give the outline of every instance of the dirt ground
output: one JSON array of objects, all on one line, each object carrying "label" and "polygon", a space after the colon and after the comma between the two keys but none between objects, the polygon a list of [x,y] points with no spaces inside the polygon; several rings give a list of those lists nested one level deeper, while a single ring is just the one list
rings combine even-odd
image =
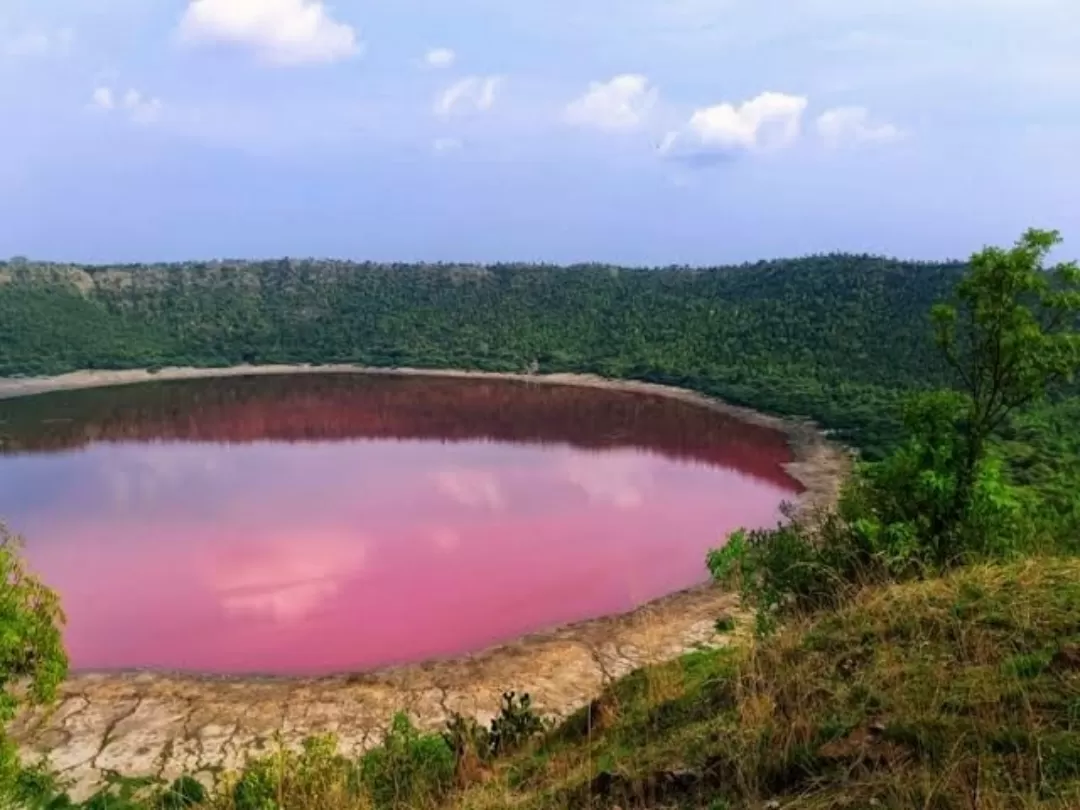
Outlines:
[{"label": "dirt ground", "polygon": [[[289,746],[314,733],[335,732],[343,753],[356,754],[377,743],[395,711],[407,711],[421,729],[438,730],[452,711],[473,716],[486,723],[496,713],[503,691],[529,692],[539,712],[563,717],[596,697],[605,683],[645,664],[669,660],[698,646],[727,644],[731,637],[714,632],[716,617],[737,612],[736,598],[710,585],[660,599],[629,614],[581,623],[538,634],[471,656],[360,674],[310,679],[242,679],[142,673],[76,674],[63,687],[55,707],[22,715],[10,728],[26,761],[45,759],[71,783],[73,798],[85,798],[103,783],[107,771],[169,779],[188,772],[208,783],[273,745],[276,734]],[[154,374],[143,371],[81,372],[48,378],[0,379],[0,398],[71,389],[173,379],[261,374],[345,372],[517,379],[540,383],[584,385],[675,397],[787,433],[795,454],[787,471],[805,487],[797,507],[808,511],[833,503],[852,462],[850,452],[828,441],[814,425],[787,421],[729,405],[681,389],[578,375],[520,375],[403,369],[377,370],[348,366],[269,366],[220,369],[164,369]]]}]

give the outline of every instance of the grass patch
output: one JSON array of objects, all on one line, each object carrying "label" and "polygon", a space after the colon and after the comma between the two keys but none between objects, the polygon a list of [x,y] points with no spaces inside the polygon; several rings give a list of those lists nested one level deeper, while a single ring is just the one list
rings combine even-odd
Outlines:
[{"label": "grass patch", "polygon": [[[597,702],[565,723],[536,748],[497,764],[493,778],[453,796],[454,807],[643,807],[663,806],[753,808],[775,801],[783,807],[818,808],[1065,808],[1080,808],[1080,668],[1072,667],[1071,644],[1080,644],[1080,562],[1034,558],[1025,562],[964,568],[945,578],[867,590],[835,612],[791,622],[772,637],[733,650],[695,653],[669,665],[640,671],[613,685]],[[657,700],[651,683],[682,680],[675,692]],[[502,775],[528,767],[530,779],[510,781]]]}]

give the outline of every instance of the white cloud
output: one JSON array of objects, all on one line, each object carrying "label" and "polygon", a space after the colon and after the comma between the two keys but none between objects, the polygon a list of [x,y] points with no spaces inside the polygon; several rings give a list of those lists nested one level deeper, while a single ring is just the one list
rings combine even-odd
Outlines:
[{"label": "white cloud", "polygon": [[434,141],[432,146],[435,152],[440,154],[459,150],[463,147],[462,141],[454,138],[439,138]]},{"label": "white cloud", "polygon": [[494,104],[496,92],[502,81],[500,77],[490,77],[483,80],[479,95],[476,101],[476,109],[483,111],[489,110]]},{"label": "white cloud", "polygon": [[801,132],[802,118],[808,103],[805,97],[774,92],[765,92],[737,106],[726,103],[696,110],[683,129],[668,134],[658,149],[661,154],[692,163],[706,163],[715,162],[740,152],[782,149],[795,144]]},{"label": "white cloud", "polygon": [[126,94],[124,100],[124,107],[129,113],[131,120],[138,124],[151,124],[156,122],[159,118],[163,109],[163,105],[159,98],[143,98],[139,92],[134,90],[129,90]]},{"label": "white cloud", "polygon": [[440,69],[450,68],[456,60],[456,55],[453,50],[446,48],[438,48],[430,50],[426,55],[425,60],[430,67]]},{"label": "white cloud", "polygon": [[321,0],[192,0],[181,22],[180,33],[182,39],[189,42],[213,40],[249,46],[265,61],[282,65],[331,62],[359,55],[363,49],[355,28],[333,18]]},{"label": "white cloud", "polygon": [[131,122],[140,125],[149,125],[158,121],[164,109],[164,105],[158,97],[144,97],[138,90],[130,89],[125,92],[122,98],[109,86],[99,86],[93,91],[91,107],[105,111],[124,110]]},{"label": "white cloud", "polygon": [[92,98],[93,106],[105,110],[112,110],[115,106],[115,100],[111,88],[107,87],[98,87],[93,91]]},{"label": "white cloud", "polygon": [[459,81],[450,86],[440,95],[435,104],[434,111],[437,115],[446,116],[458,111],[472,111],[483,112],[491,109],[503,80],[498,76],[490,76],[486,77],[470,76]]},{"label": "white cloud", "polygon": [[890,123],[873,123],[867,108],[856,106],[832,108],[817,117],[816,126],[818,133],[826,145],[833,149],[848,143],[886,143],[901,139],[904,134],[899,128]]},{"label": "white cloud", "polygon": [[656,103],[658,92],[649,86],[649,81],[645,76],[637,74],[622,74],[606,82],[592,82],[584,95],[569,104],[564,111],[564,120],[572,125],[610,130],[629,130],[638,127],[646,118]]},{"label": "white cloud", "polygon": [[800,132],[802,115],[807,105],[807,100],[803,97],[771,92],[766,92],[736,107],[727,103],[697,110],[690,119],[688,129],[703,145],[724,148],[737,148],[750,149],[771,145],[777,147],[789,146],[797,139]]},{"label": "white cloud", "polygon": [[38,57],[62,54],[68,51],[74,39],[74,31],[70,28],[63,28],[53,31],[27,31],[6,42],[2,47],[3,54],[13,57]]}]

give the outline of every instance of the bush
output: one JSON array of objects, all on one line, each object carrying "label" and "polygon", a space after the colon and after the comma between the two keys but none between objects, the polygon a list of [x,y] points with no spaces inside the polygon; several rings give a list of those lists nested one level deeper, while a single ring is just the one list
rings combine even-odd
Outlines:
[{"label": "bush", "polygon": [[[0,523],[0,654],[0,729],[6,726],[23,706],[47,704],[53,700],[57,688],[67,675],[67,658],[63,648],[61,630],[64,616],[57,596],[26,570],[21,555],[21,542]],[[20,782],[20,765],[15,745],[0,730],[0,804],[16,797],[27,784],[25,779]]]},{"label": "bush", "polygon": [[965,400],[961,395],[942,391],[914,396],[907,402],[903,418],[909,437],[887,459],[861,468],[850,484],[840,507],[859,544],[882,559],[888,569],[901,577],[928,566],[946,568],[976,559],[999,558],[1020,550],[1029,537],[1022,493],[1008,484],[1001,459],[989,449],[977,462],[960,521],[954,512],[960,491],[966,449]]},{"label": "bush", "polygon": [[838,514],[828,514],[817,527],[792,517],[789,522],[771,530],[739,531],[732,534],[724,547],[708,552],[707,566],[714,579],[723,584],[738,589],[747,605],[756,608],[756,627],[760,636],[770,633],[785,613],[816,611],[845,601],[859,585],[883,577],[883,572],[877,560],[852,542],[854,536]]},{"label": "bush", "polygon": [[[300,752],[289,751],[279,741],[278,750],[274,754],[249,761],[231,789],[231,810],[281,810],[288,807],[348,807],[346,799],[356,794],[355,765],[337,753],[337,739],[331,734],[306,739]],[[184,786],[173,801],[186,800],[195,795],[195,788],[185,780]],[[175,803],[175,807],[190,806]]]},{"label": "bush", "polygon": [[382,745],[366,753],[360,760],[360,780],[369,792],[376,806],[382,808],[410,808],[439,800],[453,787],[456,769],[454,752],[443,736],[419,734],[405,713],[397,713],[384,737]]},{"label": "bush", "polygon": [[917,578],[972,561],[1008,558],[1028,547],[1032,538],[1030,507],[1021,490],[1008,484],[1001,460],[989,450],[975,467],[975,477],[960,521],[954,516],[964,449],[963,398],[950,392],[932,392],[911,397],[904,409],[909,438],[883,461],[861,464],[845,485],[835,511],[803,521],[790,509],[784,510],[788,522],[770,530],[734,532],[724,548],[710,552],[706,563],[715,580],[738,588],[748,603],[758,608],[758,631],[769,632],[784,612],[809,612],[839,605],[861,587],[869,584]]},{"label": "bush", "polygon": [[454,713],[450,718],[442,735],[444,740],[454,756],[457,781],[461,786],[473,780],[481,766],[491,759],[491,736],[489,730],[480,724],[473,718]]},{"label": "bush", "polygon": [[512,691],[503,694],[500,714],[493,719],[489,736],[491,752],[495,755],[504,754],[519,748],[530,739],[545,730],[545,724],[532,708],[530,696],[526,693],[519,697]]}]

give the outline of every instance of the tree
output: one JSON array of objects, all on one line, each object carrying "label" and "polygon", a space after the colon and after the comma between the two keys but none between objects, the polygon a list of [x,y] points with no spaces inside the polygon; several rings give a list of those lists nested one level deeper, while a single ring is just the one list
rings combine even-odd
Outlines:
[{"label": "tree", "polygon": [[[67,658],[63,647],[61,629],[65,619],[57,595],[26,570],[20,551],[20,541],[0,523],[0,728],[6,727],[22,707],[46,704],[54,699],[57,688],[67,675]],[[19,764],[15,745],[0,731],[0,800],[7,799],[15,787]]]},{"label": "tree", "polygon": [[1014,412],[1045,397],[1052,387],[1070,379],[1080,366],[1080,334],[1076,331],[1080,302],[1080,269],[1075,262],[1064,262],[1048,268],[1043,265],[1049,253],[1062,240],[1058,231],[1029,229],[1011,249],[988,247],[972,256],[968,271],[956,286],[954,302],[934,306],[932,313],[937,343],[953,373],[963,399],[958,409],[956,438],[959,443],[951,501],[935,531],[950,535],[962,529],[969,515],[981,465],[986,460],[989,439],[1005,425]]}]

